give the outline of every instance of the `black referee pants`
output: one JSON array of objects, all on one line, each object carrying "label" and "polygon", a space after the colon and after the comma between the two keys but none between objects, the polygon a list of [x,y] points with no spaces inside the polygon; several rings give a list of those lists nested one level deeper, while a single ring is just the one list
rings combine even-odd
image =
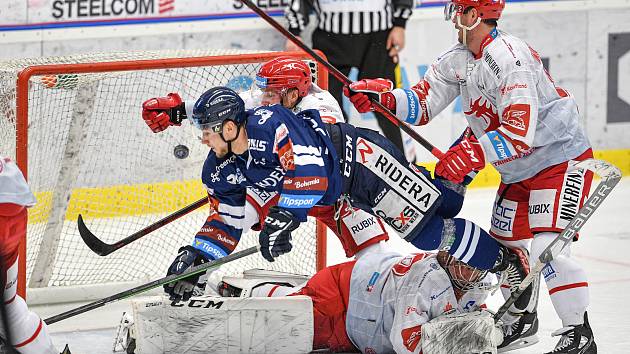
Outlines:
[{"label": "black referee pants", "polygon": [[[323,31],[316,28],[312,35],[313,48],[321,50],[326,55],[329,62],[347,76],[353,66],[359,70],[358,79],[369,78],[386,78],[396,82],[395,73],[396,65],[388,54],[386,43],[389,31],[380,31],[367,34],[336,34]],[[404,153],[404,149],[400,129],[381,114],[375,112],[378,123],[385,136]],[[342,106],[343,84],[331,75],[328,90]],[[344,111],[344,115],[347,121],[348,114]]]}]

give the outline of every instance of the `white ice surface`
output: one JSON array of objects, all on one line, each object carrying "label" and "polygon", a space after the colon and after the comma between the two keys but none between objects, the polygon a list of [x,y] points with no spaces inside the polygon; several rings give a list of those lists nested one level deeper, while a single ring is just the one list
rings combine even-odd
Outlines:
[{"label": "white ice surface", "polygon": [[[630,261],[627,257],[630,251],[630,178],[624,178],[597,212],[584,227],[579,242],[572,244],[572,254],[585,269],[589,278],[591,305],[589,309],[589,317],[600,353],[607,354],[630,353],[630,311],[625,298],[630,291]],[[65,343],[69,343],[73,354],[90,354],[111,353],[115,328],[120,318],[120,314],[128,308],[128,302],[122,301],[55,324],[49,327],[56,345],[61,349]],[[539,311],[540,326],[539,331],[540,342],[532,347],[510,352],[516,354],[542,353],[552,349],[558,339],[550,336],[551,332],[561,327],[560,321],[555,314],[543,281],[540,298]],[[490,213],[495,193],[494,189],[475,189],[468,192],[463,210],[460,216],[475,221],[485,228],[489,227]],[[328,237],[328,263],[333,264],[345,261],[343,250],[335,237]],[[62,306],[39,306],[33,309],[45,318],[77,306],[81,304],[71,304]],[[394,236],[391,241],[400,252],[414,252],[409,244]],[[492,310],[498,308],[503,300],[496,295],[487,303]]]}]

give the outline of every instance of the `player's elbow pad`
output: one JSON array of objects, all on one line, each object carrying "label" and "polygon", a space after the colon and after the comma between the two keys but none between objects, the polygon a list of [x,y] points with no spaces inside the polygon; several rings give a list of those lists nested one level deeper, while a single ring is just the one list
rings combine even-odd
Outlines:
[{"label": "player's elbow pad", "polygon": [[206,257],[210,260],[214,260],[222,258],[230,254],[221,247],[215,243],[210,240],[203,238],[195,237],[194,242],[193,240],[192,246],[199,251]]},{"label": "player's elbow pad", "polygon": [[417,94],[413,90],[407,89],[394,89],[391,93],[395,100],[395,114],[398,119],[404,122],[414,125],[418,125],[427,124],[426,119],[423,119],[426,115],[421,105]]}]

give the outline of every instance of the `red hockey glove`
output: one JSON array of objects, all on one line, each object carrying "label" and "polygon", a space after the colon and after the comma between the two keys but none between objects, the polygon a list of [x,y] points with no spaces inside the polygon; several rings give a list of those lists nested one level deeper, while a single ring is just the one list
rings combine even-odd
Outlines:
[{"label": "red hockey glove", "polygon": [[155,133],[165,130],[168,126],[175,125],[179,126],[183,120],[187,118],[186,113],[185,106],[180,96],[176,93],[170,93],[165,97],[151,98],[143,103],[143,108],[142,115],[145,122],[151,129]]},{"label": "red hockey glove", "polygon": [[394,85],[390,80],[379,78],[377,79],[364,79],[353,83],[348,86],[344,86],[344,95],[348,97],[359,113],[365,113],[370,111],[374,111],[374,106],[370,99],[373,99],[378,101],[391,111],[395,110],[396,106],[395,98],[390,91],[394,89]]},{"label": "red hockey glove", "polygon": [[481,145],[473,135],[462,139],[459,144],[453,146],[445,153],[443,158],[437,163],[435,171],[436,175],[443,177],[455,183],[461,183],[467,174],[474,170],[479,171],[485,167],[485,156]]}]

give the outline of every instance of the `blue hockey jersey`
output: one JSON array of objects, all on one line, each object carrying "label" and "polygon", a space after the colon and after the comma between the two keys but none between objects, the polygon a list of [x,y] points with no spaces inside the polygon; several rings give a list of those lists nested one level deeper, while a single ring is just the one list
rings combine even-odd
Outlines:
[{"label": "blue hockey jersey", "polygon": [[238,155],[231,153],[219,159],[211,150],[203,166],[202,180],[209,193],[212,211],[204,226],[196,235],[192,245],[215,260],[230,254],[239,242],[243,230],[247,189],[252,188],[257,189],[259,193],[279,193],[278,206],[289,211],[300,221],[305,221],[310,208],[316,205],[331,205],[338,199],[341,192],[341,178],[336,152],[320,118],[317,110],[306,110],[295,115],[281,105],[274,105],[248,110],[244,128],[247,134],[249,147],[248,152]]}]

